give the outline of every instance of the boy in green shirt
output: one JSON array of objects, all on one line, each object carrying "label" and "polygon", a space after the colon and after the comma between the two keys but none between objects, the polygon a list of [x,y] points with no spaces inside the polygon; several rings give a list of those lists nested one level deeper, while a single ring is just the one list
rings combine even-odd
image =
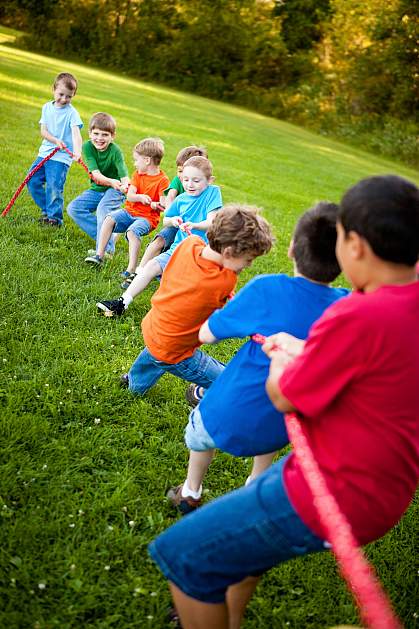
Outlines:
[{"label": "boy in green shirt", "polygon": [[[116,130],[116,124],[114,118],[108,114],[100,112],[93,115],[89,123],[89,140],[83,144],[83,155],[88,167],[94,178],[89,189],[85,191],[70,203],[67,208],[67,213],[83,231],[97,243],[101,226],[105,217],[112,211],[120,208],[124,201],[124,195],[129,183],[128,172],[121,149],[113,142]],[[112,237],[107,246],[107,252],[112,255],[116,246]]]}]

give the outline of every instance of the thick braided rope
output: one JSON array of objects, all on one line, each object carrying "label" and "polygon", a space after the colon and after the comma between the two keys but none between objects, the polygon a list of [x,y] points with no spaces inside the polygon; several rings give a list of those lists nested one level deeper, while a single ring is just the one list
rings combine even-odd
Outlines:
[{"label": "thick braided rope", "polygon": [[[314,504],[340,568],[341,573],[354,597],[359,608],[362,619],[370,629],[402,629],[401,623],[395,615],[390,603],[373,570],[358,545],[347,520],[341,511],[335,499],[328,489],[326,483],[307,440],[302,430],[301,425],[295,414],[285,414],[285,420],[288,434],[305,479],[314,498]],[[256,343],[263,344],[266,340],[264,336],[258,334],[251,337]]]},{"label": "thick braided rope", "polygon": [[[1,214],[2,217],[5,217],[12,207],[23,189],[28,182],[41,167],[56,154],[59,150],[65,150],[70,156],[74,158],[74,154],[66,147],[60,149],[60,147],[56,147],[50,154],[41,160],[27,175],[23,181],[19,186],[13,195],[6,207]],[[90,178],[94,181],[94,177],[90,172],[88,168],[81,158],[76,160],[84,169],[88,174]]]}]

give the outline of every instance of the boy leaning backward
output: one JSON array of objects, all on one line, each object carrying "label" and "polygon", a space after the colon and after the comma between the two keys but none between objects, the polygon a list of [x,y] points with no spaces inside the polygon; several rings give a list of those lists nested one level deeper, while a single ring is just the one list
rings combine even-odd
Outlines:
[{"label": "boy leaning backward", "polygon": [[[329,307],[311,329],[306,342],[286,333],[271,336],[262,348],[272,360],[266,391],[279,412],[296,412],[303,431],[329,489],[349,523],[358,542],[364,544],[381,537],[399,521],[415,493],[419,476],[419,331],[417,320],[419,309],[419,285],[415,270],[419,254],[419,188],[396,175],[368,177],[344,194],[338,214],[336,253],[341,267],[355,289],[353,293]],[[196,628],[239,629],[242,616],[261,574],[275,565],[295,557],[324,550],[330,547],[298,460],[292,451],[246,486],[217,499],[183,518],[158,537],[150,546],[150,552],[169,582],[182,625]]]},{"label": "boy leaning backward", "polygon": [[[235,355],[203,398],[199,387],[191,384],[188,390],[188,401],[199,404],[191,413],[185,436],[186,445],[190,450],[188,474],[183,484],[170,490],[167,498],[184,514],[198,507],[201,503],[202,481],[217,448],[237,456],[256,456],[248,482],[269,467],[277,450],[285,446],[289,441],[283,418],[277,411],[266,393],[265,385],[269,372],[270,360],[255,341],[249,339]],[[306,338],[311,326],[330,304],[349,293],[347,289],[333,288],[328,285],[341,273],[335,254],[338,205],[323,201],[304,213],[298,222],[288,252],[294,263],[294,278],[281,274],[260,276],[253,279],[231,300],[220,310],[215,311],[200,329],[199,338],[202,343],[214,343],[220,340],[233,337],[243,338],[258,333],[268,336],[279,330],[290,333],[300,338]]]},{"label": "boy leaning backward", "polygon": [[[34,168],[57,147],[61,149],[66,147],[72,151],[76,160],[80,158],[81,154],[82,139],[80,130],[83,124],[77,111],[71,103],[77,89],[77,80],[71,73],[60,73],[54,78],[53,91],[54,100],[47,103],[43,106],[40,121],[42,141],[37,157],[31,166],[30,171]],[[41,166],[28,182],[28,191],[41,210],[41,216],[38,220],[41,224],[59,228],[63,221],[63,192],[66,179],[72,159],[66,151],[60,150]]]},{"label": "boy leaning backward", "polygon": [[207,243],[206,233],[222,203],[221,193],[219,187],[212,184],[213,179],[211,162],[203,156],[195,156],[185,162],[182,175],[185,192],[176,197],[164,216],[163,222],[164,226],[183,227],[178,229],[174,240],[170,248],[151,260],[140,269],[123,295],[116,300],[105,300],[97,303],[98,310],[107,316],[121,316],[129,306],[135,297],[143,291],[154,278],[161,275],[176,248],[187,236],[189,231],[198,236]]},{"label": "boy leaning backward", "polygon": [[160,218],[160,204],[164,199],[164,191],[169,184],[169,180],[165,173],[160,169],[160,163],[164,155],[164,142],[159,138],[145,138],[134,147],[133,156],[136,169],[131,178],[127,194],[127,200],[124,208],[109,213],[105,218],[100,231],[96,254],[86,258],[86,262],[98,266],[102,265],[107,245],[113,233],[126,233],[129,249],[129,256],[128,267],[121,275],[125,278],[132,278],[137,264],[141,241],[141,237],[148,234],[158,225]]},{"label": "boy leaning backward", "polygon": [[250,207],[231,205],[217,212],[207,234],[208,245],[200,237],[193,235],[187,237],[175,250],[163,274],[160,287],[151,300],[151,309],[142,321],[142,331],[146,346],[133,364],[129,372],[122,377],[122,381],[133,393],[144,394],[167,371],[185,380],[196,383],[206,389],[212,384],[224,368],[223,364],[201,351],[198,335],[200,326],[211,313],[224,304],[236,284],[238,274],[252,263],[254,258],[269,251],[273,240],[269,224]]},{"label": "boy leaning backward", "polygon": [[[191,145],[183,148],[177,153],[176,160],[177,174],[171,181],[168,187],[164,192],[165,196],[163,204],[166,211],[168,210],[177,196],[185,192],[181,179],[185,162],[192,157],[199,156],[208,157],[206,149],[195,145]],[[139,268],[136,272],[138,273],[139,269],[145,266],[147,262],[151,260],[163,252],[169,250],[174,241],[177,233],[178,227],[168,225],[158,232],[148,246],[139,264]],[[124,288],[128,288],[137,273],[126,279],[122,286]]]},{"label": "boy leaning backward", "polygon": [[[83,155],[87,165],[94,178],[91,183],[90,188],[73,200],[67,207],[67,213],[84,232],[97,243],[104,218],[110,212],[119,208],[124,201],[124,193],[129,182],[128,172],[121,149],[114,142],[116,131],[116,122],[112,116],[103,112],[98,112],[92,116],[89,122],[89,140],[83,144]],[[109,255],[113,254],[115,247],[114,239],[111,239],[108,244],[106,250]],[[95,250],[88,253],[95,255]]]}]

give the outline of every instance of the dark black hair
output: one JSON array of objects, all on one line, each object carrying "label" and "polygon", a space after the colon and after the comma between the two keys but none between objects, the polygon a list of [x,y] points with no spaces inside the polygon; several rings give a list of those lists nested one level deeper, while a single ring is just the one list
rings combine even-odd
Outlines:
[{"label": "dark black hair", "polygon": [[302,215],[298,221],[293,237],[293,254],[298,272],[309,279],[320,282],[328,283],[334,280],[341,272],[335,253],[337,235],[336,228],[338,209],[336,204],[325,201],[321,201]]},{"label": "dark black hair", "polygon": [[419,189],[414,183],[395,175],[387,175],[370,177],[362,180],[348,190],[343,197],[338,215],[338,219],[346,232],[354,231],[366,240],[369,244],[376,256],[386,261],[411,266],[416,264],[419,254]]}]

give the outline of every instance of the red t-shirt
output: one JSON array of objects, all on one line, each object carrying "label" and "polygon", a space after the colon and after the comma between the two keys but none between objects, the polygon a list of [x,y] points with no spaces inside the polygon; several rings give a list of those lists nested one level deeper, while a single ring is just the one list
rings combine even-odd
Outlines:
[{"label": "red t-shirt", "polygon": [[[164,195],[164,191],[170,183],[168,178],[162,170],[156,175],[141,174],[135,171],[131,177],[130,184],[136,187],[136,194],[146,194],[150,196],[152,201],[157,202]],[[157,210],[152,210],[150,206],[137,202],[126,201],[125,206],[126,211],[133,216],[147,219],[150,223],[152,230],[158,225],[160,218],[160,212]]]},{"label": "red t-shirt", "polygon": [[[281,392],[301,412],[301,423],[328,486],[352,526],[353,532],[360,543],[366,543],[381,536],[399,520],[414,495],[419,475],[419,281],[405,286],[384,286],[369,294],[355,293],[331,306],[313,326],[303,353],[285,370],[279,381]],[[302,519],[319,537],[325,537],[313,504],[312,497],[295,456],[291,454],[284,471],[285,484],[291,501]]]},{"label": "red t-shirt", "polygon": [[210,260],[203,258],[201,254],[206,245],[199,236],[191,235],[177,246],[162,276],[160,287],[151,299],[152,308],[142,321],[142,330],[145,343],[152,355],[157,359],[171,364],[175,364],[191,356],[201,344],[198,337],[200,327],[213,312],[223,306],[237,282],[237,275],[232,270],[222,267]]}]

